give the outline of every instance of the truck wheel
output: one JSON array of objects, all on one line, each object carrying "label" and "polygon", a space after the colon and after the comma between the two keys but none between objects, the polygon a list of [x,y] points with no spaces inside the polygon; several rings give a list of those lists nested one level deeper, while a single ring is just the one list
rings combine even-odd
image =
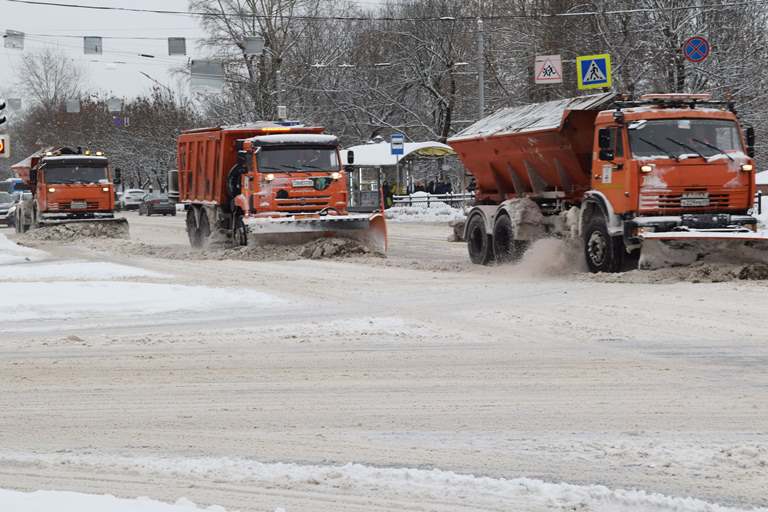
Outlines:
[{"label": "truck wheel", "polygon": [[616,272],[621,271],[623,258],[624,246],[623,241],[621,237],[613,237],[609,234],[605,220],[600,216],[590,220],[584,233],[584,246],[586,263],[590,271],[594,273],[599,272]]},{"label": "truck wheel", "polygon": [[186,221],[186,225],[188,236],[190,243],[191,247],[196,248],[202,247],[202,242],[198,226],[197,213],[197,208],[191,207],[187,212]]},{"label": "truck wheel", "polygon": [[242,214],[238,212],[239,213],[234,214],[232,224],[232,242],[235,247],[241,246],[247,246],[248,242],[248,238],[247,227],[245,224],[244,219]]},{"label": "truck wheel", "polygon": [[493,235],[493,254],[496,261],[500,263],[518,261],[528,247],[528,242],[523,240],[516,240],[514,237],[514,231],[511,219],[507,214],[498,215],[494,224]]},{"label": "truck wheel", "polygon": [[488,265],[494,258],[492,244],[492,237],[486,233],[485,224],[483,218],[479,215],[474,215],[469,221],[467,228],[467,244],[470,260],[475,264]]}]

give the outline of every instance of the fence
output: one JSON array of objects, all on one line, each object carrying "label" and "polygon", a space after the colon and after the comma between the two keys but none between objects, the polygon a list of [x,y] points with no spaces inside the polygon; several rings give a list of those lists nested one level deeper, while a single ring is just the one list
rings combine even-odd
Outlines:
[{"label": "fence", "polygon": [[467,193],[429,194],[405,195],[393,195],[393,202],[394,206],[419,206],[429,208],[432,204],[439,203],[444,203],[456,208],[461,208],[476,198],[474,192],[465,192]]}]

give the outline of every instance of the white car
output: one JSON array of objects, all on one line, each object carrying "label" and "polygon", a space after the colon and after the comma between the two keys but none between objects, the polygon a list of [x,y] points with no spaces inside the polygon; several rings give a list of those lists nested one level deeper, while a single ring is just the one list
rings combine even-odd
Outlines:
[{"label": "white car", "polygon": [[143,197],[148,193],[142,189],[128,189],[120,194],[120,208],[123,210],[136,210],[138,209]]}]

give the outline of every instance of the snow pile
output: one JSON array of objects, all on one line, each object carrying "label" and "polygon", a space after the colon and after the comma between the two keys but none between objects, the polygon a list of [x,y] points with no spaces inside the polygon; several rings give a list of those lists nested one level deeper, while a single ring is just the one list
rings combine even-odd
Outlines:
[{"label": "snow pile", "polygon": [[[431,198],[430,194],[423,192],[415,192],[410,196],[413,200],[413,206],[395,206],[386,210],[385,211],[386,218],[394,222],[446,223],[465,219],[466,215],[462,209],[455,208],[444,202]],[[428,203],[426,198],[430,198]]]},{"label": "snow pile", "polygon": [[168,504],[146,498],[130,499],[123,499],[108,495],[90,495],[71,492],[45,491],[39,491],[28,493],[0,489],[0,510],[11,512],[137,512],[227,512],[223,507],[213,506],[204,509],[181,497],[175,504]]},{"label": "snow pile", "polygon": [[48,256],[42,251],[20,246],[8,240],[4,234],[0,234],[0,265],[5,265],[19,263],[43,260]]},{"label": "snow pile", "polygon": [[715,264],[699,263],[688,266],[663,268],[652,270],[635,270],[623,273],[609,274],[602,273],[589,275],[585,279],[604,282],[621,283],[661,284],[681,282],[700,283],[710,283],[727,282],[740,280],[761,281],[768,280],[768,264],[744,264],[740,265],[728,264]]},{"label": "snow pile", "polygon": [[24,234],[20,239],[50,241],[72,241],[85,238],[129,238],[129,233],[128,222],[124,219],[118,219],[113,221],[87,222],[82,222],[45,226],[31,230]]},{"label": "snow pile", "polygon": [[322,238],[308,243],[303,246],[300,253],[301,257],[311,259],[318,259],[356,255],[370,254],[372,251],[367,248],[359,242],[350,239],[332,238]]},{"label": "snow pile", "polygon": [[[84,455],[58,453],[45,455],[40,454],[0,456],[0,460],[58,465],[65,464],[119,468],[126,471],[230,482],[248,482],[249,488],[262,487],[288,490],[292,492],[310,492],[314,495],[320,492],[373,497],[386,497],[398,501],[421,504],[425,509],[431,509],[430,502],[448,510],[452,504],[466,510],[496,508],[503,502],[503,509],[524,512],[551,510],[589,510],[599,512],[736,512],[742,509],[717,505],[693,498],[671,497],[639,490],[613,490],[601,485],[575,485],[564,483],[551,483],[529,478],[493,478],[433,469],[382,468],[358,464],[348,464],[341,466],[319,465],[303,465],[291,463],[264,463],[242,458],[174,458],[140,457],[136,458],[90,454]],[[752,508],[753,512],[768,512],[768,509]]]},{"label": "snow pile", "polygon": [[[156,278],[164,278],[169,276],[163,274],[125,265],[103,262],[70,261],[68,262],[47,262],[31,264],[16,264],[0,266],[0,281],[4,282],[38,280],[78,280],[83,279],[98,280],[122,279],[139,277]],[[0,258],[2,258],[2,252],[0,252]]]}]

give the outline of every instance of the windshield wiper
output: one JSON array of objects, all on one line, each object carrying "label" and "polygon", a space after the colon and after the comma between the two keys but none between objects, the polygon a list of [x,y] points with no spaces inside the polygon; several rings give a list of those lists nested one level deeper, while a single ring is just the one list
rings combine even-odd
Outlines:
[{"label": "windshield wiper", "polygon": [[717,151],[720,155],[721,154],[725,155],[730,161],[734,161],[734,158],[732,157],[727,153],[718,147],[714,145],[699,139],[693,137],[692,141],[699,143]]},{"label": "windshield wiper", "polygon": [[[682,147],[694,152],[694,154],[695,154],[704,159],[708,158],[693,147],[689,145],[667,136],[666,139]],[[679,157],[678,155],[678,160],[679,160],[682,155],[680,155]]]},{"label": "windshield wiper", "polygon": [[639,139],[640,140],[653,147],[663,152],[665,156],[670,156],[678,160],[679,160],[679,157],[670,153],[669,150],[666,149],[650,140],[643,137],[638,137]]}]

